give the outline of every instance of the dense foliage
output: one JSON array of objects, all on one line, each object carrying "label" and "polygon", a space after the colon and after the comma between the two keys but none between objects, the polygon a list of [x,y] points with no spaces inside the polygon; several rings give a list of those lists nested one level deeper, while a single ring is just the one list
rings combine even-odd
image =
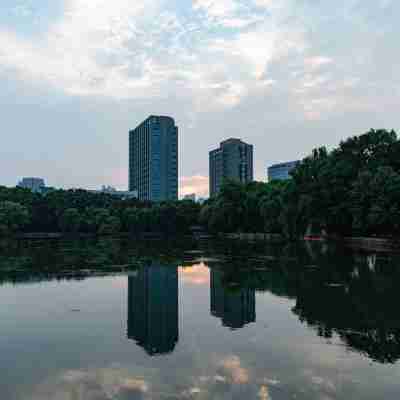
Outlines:
[{"label": "dense foliage", "polygon": [[291,238],[299,237],[305,234],[325,232],[332,235],[371,235],[390,236],[399,234],[400,222],[400,143],[394,131],[372,130],[365,134],[347,139],[329,153],[326,148],[315,149],[292,173],[292,179],[284,182],[254,183],[243,185],[233,182],[226,182],[219,195],[208,202],[201,211],[200,219],[212,232],[258,232],[279,233]]},{"label": "dense foliage", "polygon": [[292,239],[308,234],[325,232],[331,235],[368,235],[391,236],[398,235],[400,226],[400,143],[394,131],[372,130],[365,134],[347,139],[330,152],[324,147],[314,150],[292,173],[292,180],[266,183],[255,182],[245,185],[230,181],[225,182],[219,194],[201,206],[191,201],[166,202],[158,204],[147,203],[134,200],[120,200],[108,194],[96,194],[81,190],[55,191],[44,195],[36,194],[24,189],[0,187],[0,235],[17,232],[56,232],[110,234],[122,232],[137,234],[148,232],[168,234],[187,233],[190,227],[199,223],[213,233],[252,232],[276,233]]},{"label": "dense foliage", "polygon": [[149,233],[166,234],[177,234],[186,233],[192,225],[196,224],[200,206],[191,201],[167,202],[156,204],[134,200],[121,200],[109,194],[98,194],[80,190],[59,190],[51,192],[44,196],[21,188],[10,188],[0,187],[0,235],[18,232],[51,232],[109,234],[124,232],[135,234]]}]

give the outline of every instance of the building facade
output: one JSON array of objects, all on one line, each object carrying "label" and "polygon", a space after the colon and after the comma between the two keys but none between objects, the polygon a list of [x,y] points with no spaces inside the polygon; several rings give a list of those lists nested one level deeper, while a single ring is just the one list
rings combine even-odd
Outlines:
[{"label": "building facade", "polygon": [[220,270],[210,269],[210,309],[211,315],[221,319],[223,325],[232,329],[239,329],[250,323],[256,322],[256,309],[255,290],[250,288],[241,288],[238,290],[230,291],[225,288],[222,283],[223,278],[223,274]]},{"label": "building facade", "polygon": [[178,199],[178,128],[172,118],[163,116],[150,116],[137,127],[129,133],[129,192],[137,191],[139,200],[160,201]]},{"label": "building facade", "polygon": [[297,167],[300,163],[300,161],[296,160],[297,161],[293,161],[282,163],[276,164],[271,166],[267,169],[268,181],[270,182],[274,180],[286,180],[291,178],[290,173],[291,171]]},{"label": "building facade", "polygon": [[151,356],[170,353],[174,350],[179,338],[178,275],[178,269],[177,265],[161,265],[154,263],[150,266],[147,266],[131,273],[128,279],[128,307],[127,338],[133,340],[147,352]]},{"label": "building facade", "polygon": [[224,180],[233,180],[243,183],[247,183],[253,181],[253,146],[238,139],[231,138],[221,143],[219,148],[214,150],[209,153],[210,192],[210,196],[215,196],[219,191]]},{"label": "building facade", "polygon": [[42,192],[45,188],[45,183],[44,179],[40,178],[32,177],[25,177],[18,183],[17,187],[28,189],[36,193],[42,193]]}]

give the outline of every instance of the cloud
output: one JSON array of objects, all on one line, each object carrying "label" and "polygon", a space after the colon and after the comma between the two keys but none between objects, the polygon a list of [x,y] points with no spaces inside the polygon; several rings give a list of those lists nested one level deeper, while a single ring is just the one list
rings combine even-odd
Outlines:
[{"label": "cloud", "polygon": [[236,13],[239,8],[239,4],[234,0],[193,0],[193,8],[196,10],[200,9],[204,10],[209,17],[226,17]]},{"label": "cloud", "polygon": [[209,270],[204,263],[190,267],[185,267],[180,269],[180,276],[183,281],[191,284],[203,286],[204,285],[209,284],[210,280],[210,275]]},{"label": "cloud", "polygon": [[260,388],[258,395],[258,396],[260,399],[261,400],[271,400],[271,399],[268,388],[266,385],[262,385]]},{"label": "cloud", "polygon": [[[82,96],[104,96],[112,98],[148,98],[161,97],[167,93],[171,84],[179,88],[181,96],[191,98],[197,110],[208,110],[210,105],[229,107],[237,105],[264,72],[268,62],[289,45],[287,31],[281,33],[273,21],[267,21],[254,10],[235,0],[194,0],[193,13],[200,13],[199,20],[187,21],[175,11],[169,10],[163,0],[138,1],[118,0],[111,2],[104,0],[65,0],[64,12],[61,18],[53,23],[43,37],[33,40],[19,37],[15,32],[0,30],[0,60],[3,66],[16,71],[24,79],[45,82],[71,95]],[[237,34],[226,36],[221,31],[217,36],[210,22],[237,29]],[[250,24],[255,25],[251,30],[245,28]]]},{"label": "cloud", "polygon": [[305,65],[312,69],[317,69],[322,66],[330,64],[333,62],[332,58],[321,56],[313,56],[315,57],[310,57],[305,59]]},{"label": "cloud", "polygon": [[200,175],[194,175],[196,176],[184,177],[180,178],[180,195],[182,196],[195,193],[197,196],[204,197],[208,197],[209,187],[209,181],[208,177]]},{"label": "cloud", "polygon": [[236,28],[245,28],[260,21],[261,20],[260,16],[255,13],[248,12],[248,7],[244,6],[244,4],[237,0],[193,0],[193,8],[196,12],[198,10],[204,13],[206,17],[206,21],[209,26],[218,26],[229,29]]},{"label": "cloud", "polygon": [[[46,81],[70,94],[77,95],[101,95],[122,97],[151,86],[149,75],[144,73],[152,68],[151,61],[143,54],[137,54],[127,45],[129,41],[140,42],[142,47],[151,46],[151,37],[144,37],[140,24],[146,23],[145,10],[153,13],[158,11],[157,1],[152,1],[152,6],[143,1],[138,0],[133,3],[126,0],[118,0],[111,2],[104,0],[93,0],[89,2],[81,0],[66,0],[64,13],[62,19],[51,26],[45,37],[35,41],[22,39],[12,32],[0,31],[0,59],[3,65],[14,69],[22,76],[29,79]],[[156,71],[149,71],[155,76]]]},{"label": "cloud", "polygon": [[249,374],[248,370],[242,367],[240,358],[235,355],[231,355],[233,356],[229,356],[222,360],[220,364],[225,375],[227,375],[231,381],[235,384],[247,384],[249,381]]},{"label": "cloud", "polygon": [[33,10],[31,5],[29,4],[19,3],[17,4],[16,4],[12,11],[12,14],[17,17],[27,18],[32,16],[33,14]]},{"label": "cloud", "polygon": [[[175,117],[182,133],[181,159],[184,172],[183,193],[194,192],[207,195],[207,180],[191,184],[187,179],[198,176],[205,177],[208,171],[207,151],[227,136],[238,136],[255,145],[255,176],[264,177],[266,164],[304,156],[318,145],[333,146],[345,137],[365,131],[371,127],[397,128],[397,113],[400,90],[400,58],[396,39],[400,33],[396,18],[400,13],[400,2],[363,0],[324,2],[288,0],[201,0],[169,2],[165,0],[56,0],[51,12],[32,1],[12,4],[0,21],[0,100],[4,116],[2,122],[5,130],[14,132],[7,141],[7,153],[0,161],[0,179],[10,185],[27,171],[37,171],[54,185],[94,187],[104,183],[126,188],[126,133],[150,114],[168,114]],[[74,165],[71,169],[70,154],[74,155]],[[35,16],[25,16],[31,8]],[[93,155],[92,162],[88,163],[88,154]],[[30,144],[21,149],[21,142]],[[28,130],[36,135],[26,135]],[[18,118],[23,113],[27,118]]]},{"label": "cloud", "polygon": [[149,385],[143,378],[136,378],[130,377],[127,371],[115,368],[106,368],[102,369],[82,370],[70,370],[37,385],[31,392],[29,397],[33,400],[70,400],[78,398],[89,400],[105,400],[119,397],[141,400],[148,399]]}]

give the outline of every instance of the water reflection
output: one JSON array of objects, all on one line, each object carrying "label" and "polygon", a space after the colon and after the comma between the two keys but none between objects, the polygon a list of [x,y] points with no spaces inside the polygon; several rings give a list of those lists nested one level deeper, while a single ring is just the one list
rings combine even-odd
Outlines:
[{"label": "water reflection", "polygon": [[333,275],[333,271],[319,270],[307,275],[298,275],[296,300],[296,304],[292,311],[304,322],[315,329],[320,337],[330,338],[337,334],[345,344],[350,348],[367,355],[374,360],[384,363],[394,363],[400,359],[400,314],[398,310],[399,297],[398,282],[385,266],[384,259],[378,264],[376,256],[357,259],[353,268],[342,269],[341,274]]},{"label": "water reflection", "polygon": [[265,260],[263,256],[250,261],[242,257],[230,263],[225,263],[223,284],[227,289],[232,285],[239,285],[243,289],[251,288],[261,291],[268,291],[278,296],[292,299],[296,302],[292,310],[302,323],[307,324],[320,336],[329,340],[334,337],[338,338],[350,349],[363,354],[380,363],[396,363],[400,358],[400,313],[398,307],[400,296],[398,285],[400,281],[400,271],[398,267],[398,257],[394,255],[357,253],[335,249],[321,251],[316,245],[310,258],[310,252],[303,252],[296,247],[296,253],[283,253],[279,256]]},{"label": "water reflection", "polygon": [[179,336],[178,319],[178,265],[162,265],[154,263],[151,266],[143,267],[136,271],[131,273],[128,278],[128,306],[127,335],[129,339],[135,340],[137,344],[143,348],[149,355],[159,355],[169,353],[173,351],[178,341]]},{"label": "water reflection", "polygon": [[[210,278],[199,270],[187,268],[185,278],[209,291],[211,315],[220,319],[223,325],[234,330],[256,321],[255,291],[267,291],[277,296],[291,299],[293,306],[290,310],[302,323],[310,328],[310,332],[326,339],[337,338],[349,348],[381,363],[396,363],[400,358],[400,313],[398,307],[400,296],[398,285],[400,281],[399,256],[395,254],[365,254],[324,245],[308,243],[305,247],[299,246],[248,248],[239,246],[228,248],[218,247],[213,243],[206,243],[192,254],[178,247],[162,248],[147,242],[143,244],[115,239],[97,241],[28,243],[23,242],[0,248],[0,283],[18,283],[35,282],[56,279],[83,279],[90,276],[100,265],[102,273],[125,273],[127,269],[132,269],[128,281],[128,324],[127,335],[151,355],[171,353],[175,348],[179,338],[178,303],[178,265],[193,265],[203,261],[202,267],[210,267]],[[263,309],[258,303],[257,316],[260,321],[263,316]]]},{"label": "water reflection", "polygon": [[241,286],[239,284],[229,287],[224,287],[223,282],[223,272],[215,269],[210,270],[210,302],[211,314],[216,317],[221,319],[223,325],[228,327],[233,330],[243,328],[245,325],[256,321],[255,289]]}]

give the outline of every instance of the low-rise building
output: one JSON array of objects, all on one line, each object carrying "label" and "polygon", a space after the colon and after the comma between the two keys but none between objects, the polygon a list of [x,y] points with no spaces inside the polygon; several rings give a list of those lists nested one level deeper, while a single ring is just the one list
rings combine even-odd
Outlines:
[{"label": "low-rise building", "polygon": [[300,163],[299,159],[295,161],[285,162],[283,163],[275,164],[267,168],[268,181],[270,182],[274,180],[286,180],[291,178],[290,172],[294,169],[300,164]]},{"label": "low-rise building", "polygon": [[45,183],[44,179],[35,177],[25,177],[17,184],[17,188],[18,187],[31,190],[33,192],[37,193],[41,193],[42,191],[45,187]]},{"label": "low-rise building", "polygon": [[89,192],[96,193],[105,193],[113,196],[118,197],[122,200],[137,199],[138,197],[138,193],[136,190],[132,191],[120,191],[110,186],[104,186],[104,184],[100,190],[89,190]]}]

